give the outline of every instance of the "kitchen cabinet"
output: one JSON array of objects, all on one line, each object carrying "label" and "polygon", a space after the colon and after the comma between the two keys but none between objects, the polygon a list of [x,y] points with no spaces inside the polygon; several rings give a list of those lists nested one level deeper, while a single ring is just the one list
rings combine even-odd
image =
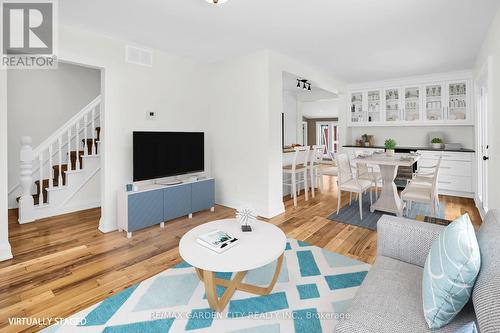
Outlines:
[{"label": "kitchen cabinet", "polygon": [[367,83],[360,85],[361,89],[354,89],[349,93],[350,99],[350,114],[348,126],[352,127],[361,126],[423,126],[474,125],[471,109],[471,80],[470,76],[459,78],[442,76],[435,79],[424,78],[420,80],[414,79],[408,81],[398,80],[395,84],[388,82],[371,84]]}]

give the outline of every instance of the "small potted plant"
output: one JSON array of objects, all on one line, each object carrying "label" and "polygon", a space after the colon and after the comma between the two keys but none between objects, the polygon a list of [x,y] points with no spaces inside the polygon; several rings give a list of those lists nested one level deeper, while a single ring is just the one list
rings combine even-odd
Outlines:
[{"label": "small potted plant", "polygon": [[386,154],[389,156],[394,156],[395,152],[396,145],[396,141],[394,139],[388,138],[390,139],[385,140],[384,145],[386,150]]},{"label": "small potted plant", "polygon": [[434,138],[431,141],[432,148],[437,149],[441,149],[442,147],[443,140],[440,138],[436,138],[438,137]]}]

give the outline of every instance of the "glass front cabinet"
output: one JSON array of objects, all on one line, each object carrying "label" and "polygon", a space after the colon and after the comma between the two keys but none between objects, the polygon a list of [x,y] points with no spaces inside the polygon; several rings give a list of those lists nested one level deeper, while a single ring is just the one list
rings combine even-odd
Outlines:
[{"label": "glass front cabinet", "polygon": [[420,121],[421,117],[420,101],[421,97],[420,90],[420,86],[414,86],[410,87],[404,87],[404,99],[403,116],[403,120],[410,122]]},{"label": "glass front cabinet", "polygon": [[384,90],[385,100],[385,121],[390,122],[395,122],[401,120],[401,110],[400,106],[401,96],[399,88],[389,88]]},{"label": "glass front cabinet", "polygon": [[360,123],[365,122],[364,96],[364,92],[353,92],[355,93],[351,93],[351,102],[350,106],[351,122],[354,123]]},{"label": "glass front cabinet", "polygon": [[473,122],[470,111],[470,80],[461,80],[434,82],[377,89],[368,89],[350,93],[350,125],[355,126],[367,126],[371,123],[382,125],[391,125],[418,124],[422,125],[435,123],[441,125],[463,124],[467,125]]}]

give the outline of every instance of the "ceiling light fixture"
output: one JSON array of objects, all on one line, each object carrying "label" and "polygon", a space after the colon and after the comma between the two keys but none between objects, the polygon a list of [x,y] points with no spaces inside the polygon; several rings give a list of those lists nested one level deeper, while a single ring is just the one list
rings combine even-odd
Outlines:
[{"label": "ceiling light fixture", "polygon": [[222,4],[228,1],[229,0],[206,0],[207,2],[215,5]]},{"label": "ceiling light fixture", "polygon": [[311,84],[307,79],[296,79],[297,81],[297,86],[295,86],[299,89],[307,90],[308,91],[312,91]]}]

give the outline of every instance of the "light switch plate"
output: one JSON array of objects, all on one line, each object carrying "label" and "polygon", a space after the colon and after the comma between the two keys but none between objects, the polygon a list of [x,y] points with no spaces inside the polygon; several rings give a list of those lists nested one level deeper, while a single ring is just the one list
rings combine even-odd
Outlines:
[{"label": "light switch plate", "polygon": [[146,114],[147,119],[150,120],[155,120],[156,118],[156,112],[152,111],[147,111]]}]

